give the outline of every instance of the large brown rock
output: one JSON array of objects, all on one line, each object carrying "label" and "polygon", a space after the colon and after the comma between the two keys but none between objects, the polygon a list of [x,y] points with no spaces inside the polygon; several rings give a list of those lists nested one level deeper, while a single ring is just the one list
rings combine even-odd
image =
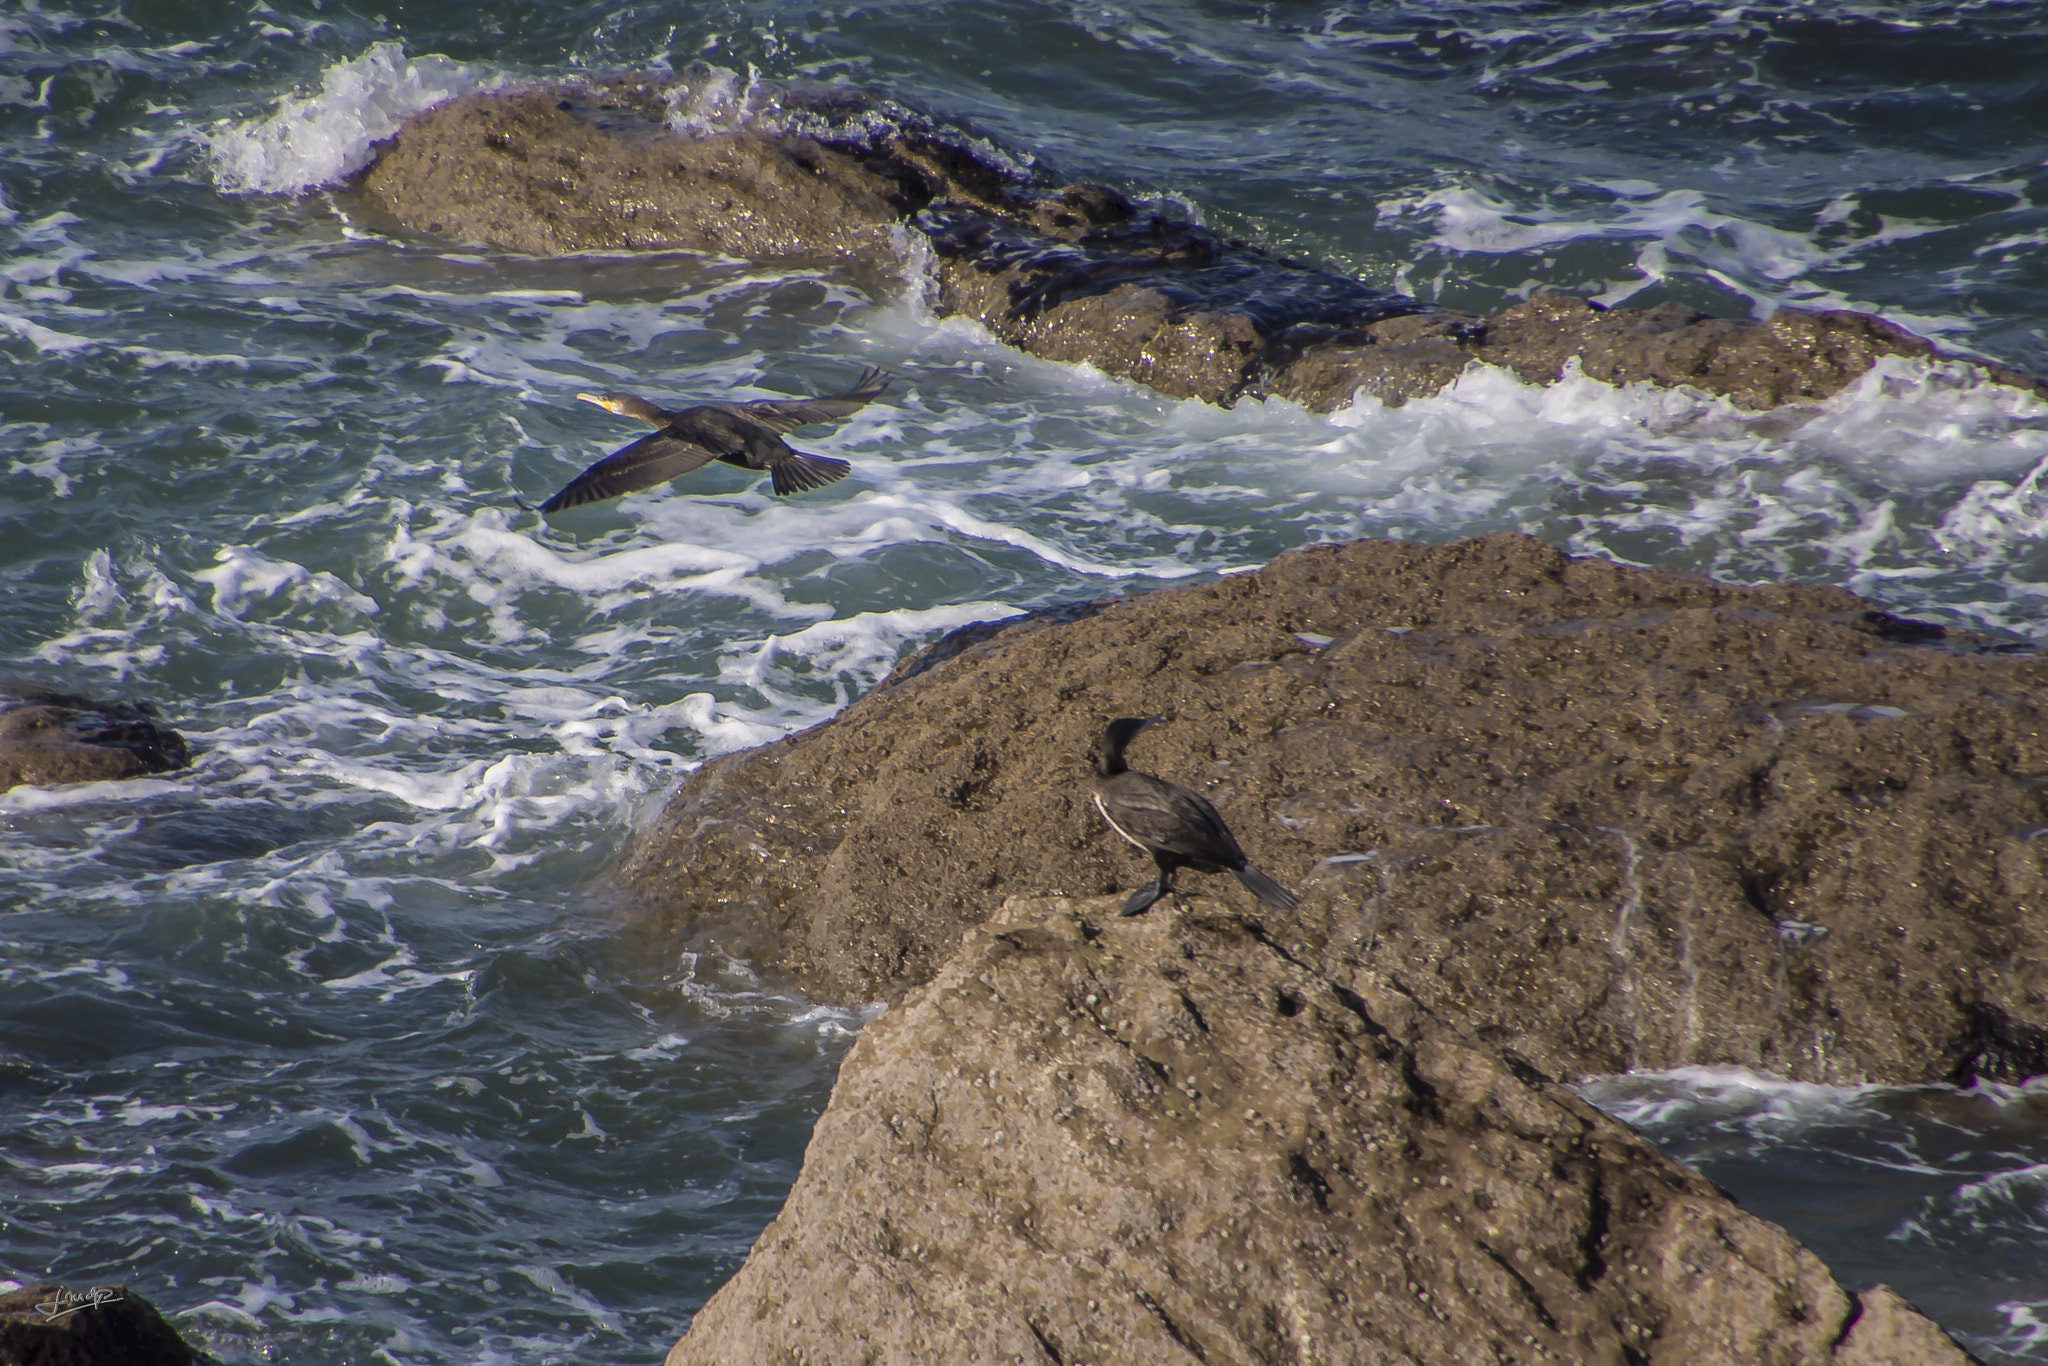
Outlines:
[{"label": "large brown rock", "polygon": [[[668,90],[648,78],[459,97],[413,117],[358,182],[366,202],[410,228],[539,255],[596,250],[695,250],[762,259],[842,259],[876,272],[896,269],[898,224],[912,223],[933,245],[935,307],[980,321],[1002,340],[1046,359],[1087,363],[1177,396],[1224,404],[1275,394],[1327,412],[1364,393],[1393,405],[1439,390],[1475,361],[1504,366],[1533,382],[1553,382],[1572,360],[1600,380],[1690,384],[1753,408],[1828,397],[1856,379],[1881,355],[1933,355],[1932,344],[1868,314],[1782,310],[1766,322],[1712,318],[1677,305],[1609,311],[1568,295],[1543,294],[1486,318],[1438,310],[1359,280],[1283,259],[1132,203],[1101,185],[1033,185],[978,156],[964,136],[840,88],[767,93],[785,133],[769,120],[684,137],[665,126],[671,100],[704,97],[720,78],[701,69]],[[2000,382],[2040,388],[2019,372],[1987,367]]]},{"label": "large brown rock", "polygon": [[935,979],[867,1029],[847,1058],[785,1208],[669,1355],[667,1364],[984,1363],[1570,1363],[1574,1366],[1964,1365],[1970,1358],[1888,1289],[1850,1295],[1810,1252],[1564,1089],[1521,1074],[1428,1009],[1360,954],[1334,979],[1296,958],[1229,906],[1205,900],[1125,921],[1114,899],[1010,903],[1000,922],[971,933]]},{"label": "large brown rock", "polygon": [[1428,1007],[1553,1077],[1719,1062],[1834,1083],[2018,1077],[2048,1071],[2048,923],[2038,835],[2048,830],[2048,662],[1876,612],[1844,590],[1796,585],[1748,588],[1566,556],[1534,539],[1505,534],[1440,547],[1366,541],[1294,551],[1257,572],[1117,602],[1081,619],[996,635],[858,701],[825,726],[707,764],[684,782],[625,857],[617,877],[655,937],[721,944],[831,1000],[901,999],[1010,896],[1128,891],[1151,867],[1108,833],[1086,798],[1087,759],[1107,717],[1158,712],[1172,718],[1137,741],[1133,763],[1208,792],[1259,867],[1303,896],[1294,913],[1258,909],[1225,878],[1204,884],[1256,913],[1274,941],[1312,965],[1367,953]]},{"label": "large brown rock", "polygon": [[16,685],[12,695],[0,691],[0,792],[20,784],[45,785],[123,779],[176,770],[190,763],[189,747],[180,735],[159,725],[150,711],[134,704],[97,702],[81,697]]},{"label": "large brown rock", "polygon": [[149,1301],[121,1285],[102,1285],[80,1290],[45,1282],[0,1294],[0,1366],[190,1366],[201,1359]]},{"label": "large brown rock", "polygon": [[688,250],[762,259],[848,257],[894,261],[887,230],[911,209],[899,185],[846,155],[810,141],[736,130],[690,139],[670,134],[650,116],[648,91],[627,84],[599,94],[563,89],[463,96],[435,106],[409,121],[359,182],[362,190],[403,225],[537,256],[596,250]]}]

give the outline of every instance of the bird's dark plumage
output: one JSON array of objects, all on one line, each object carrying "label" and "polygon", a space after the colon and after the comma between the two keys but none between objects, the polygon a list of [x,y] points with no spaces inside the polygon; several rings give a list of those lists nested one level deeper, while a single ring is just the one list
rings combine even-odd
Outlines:
[{"label": "bird's dark plumage", "polygon": [[1095,805],[1115,832],[1152,856],[1159,871],[1158,882],[1131,895],[1122,914],[1129,916],[1143,913],[1161,896],[1173,891],[1171,875],[1182,866],[1203,873],[1231,872],[1262,902],[1286,910],[1298,904],[1295,897],[1252,867],[1213,805],[1197,793],[1162,778],[1128,768],[1123,751],[1135,736],[1161,717],[1125,717],[1111,721],[1105,731],[1097,757],[1091,789]]},{"label": "bird's dark plumage", "polygon": [[891,381],[880,369],[870,368],[844,393],[818,398],[703,405],[673,412],[626,393],[578,394],[578,398],[659,428],[595,463],[542,505],[540,511],[550,513],[658,485],[716,460],[754,470],[768,470],[777,495],[822,487],[845,477],[851,466],[843,460],[795,451],[781,437],[803,426],[849,416],[883,392]]}]

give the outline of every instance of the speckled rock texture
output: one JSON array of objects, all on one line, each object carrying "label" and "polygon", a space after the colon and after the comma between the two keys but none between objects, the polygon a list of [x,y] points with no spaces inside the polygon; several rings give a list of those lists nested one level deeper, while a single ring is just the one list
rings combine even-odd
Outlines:
[{"label": "speckled rock texture", "polygon": [[[1934,344],[1878,317],[1851,311],[1779,310],[1764,321],[1710,317],[1673,302],[1646,309],[1606,309],[1572,296],[1546,290],[1485,318],[1450,312],[1391,319],[1366,326],[1354,337],[1308,345],[1269,385],[1269,391],[1325,412],[1363,393],[1393,406],[1440,390],[1473,362],[1499,366],[1532,383],[1553,383],[1572,365],[1589,377],[1618,385],[1638,382],[1689,386],[1756,410],[1825,399],[1854,383],[1884,356],[1936,358]],[[1981,366],[1997,382],[2048,393],[2034,378],[2003,367]]]},{"label": "speckled rock texture", "polygon": [[668,1356],[668,1364],[1157,1363],[1568,1363],[1572,1366],[1784,1366],[1825,1363],[1964,1364],[1970,1358],[1889,1289],[1847,1293],[1808,1250],[1592,1107],[1463,1036],[1361,955],[1334,978],[1294,956],[1230,904],[1198,899],[1131,921],[1111,899],[1012,901],[995,922],[970,933],[936,978],[868,1028],[847,1059],[786,1207]]},{"label": "speckled rock texture", "polygon": [[22,784],[46,785],[131,778],[175,770],[190,763],[188,744],[180,735],[159,725],[149,708],[129,703],[106,703],[23,685],[0,685],[0,791]]},{"label": "speckled rock texture", "polygon": [[537,256],[586,251],[688,250],[762,259],[850,257],[894,261],[887,228],[911,210],[895,182],[872,173],[855,159],[807,140],[736,131],[691,139],[670,134],[651,116],[652,93],[625,83],[600,93],[561,89],[464,96],[435,106],[410,120],[362,178],[359,186],[374,201],[408,227]]},{"label": "speckled rock texture", "polygon": [[1445,546],[1363,541],[1291,552],[1260,571],[1147,595],[984,637],[862,698],[832,721],[778,743],[714,760],[687,779],[624,856],[616,881],[651,939],[723,946],[831,1001],[901,1000],[1011,896],[1128,892],[1152,869],[1108,831],[1086,798],[1089,753],[1110,716],[1165,714],[1130,750],[1132,765],[1202,790],[1218,805],[1255,865],[1302,896],[1295,912],[1259,909],[1228,879],[1182,875],[1189,888],[1229,897],[1304,964],[1362,955],[1396,973],[1419,1002],[1551,1078],[1706,1063],[1839,1083],[2020,1078],[2048,1071],[2048,921],[2039,837],[2048,826],[2048,660],[1878,612],[1846,591],[1801,585],[1749,588],[1567,556],[1533,539],[1504,533]]}]

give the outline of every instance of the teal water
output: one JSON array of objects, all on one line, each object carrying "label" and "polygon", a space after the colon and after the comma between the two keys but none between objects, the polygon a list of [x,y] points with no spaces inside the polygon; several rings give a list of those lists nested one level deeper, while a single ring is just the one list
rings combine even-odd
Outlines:
[{"label": "teal water", "polygon": [[[372,231],[338,182],[403,115],[442,95],[526,79],[707,62],[729,74],[724,97],[679,108],[695,124],[774,118],[767,82],[849,80],[988,139],[1020,163],[1182,201],[1212,224],[1430,299],[1482,309],[1543,283],[1639,304],[1671,297],[1727,313],[1850,303],[1937,334],[1955,350],[2048,371],[2048,28],[2024,5],[1731,8],[1510,3],[1415,7],[1066,4],[751,6],[131,3],[0,8],[0,572],[9,588],[0,673],[153,702],[199,749],[192,771],[120,787],[14,791],[0,811],[0,1277],[128,1280],[226,1361],[652,1361],[773,1217],[861,1012],[819,1009],[714,956],[654,962],[623,943],[591,880],[690,765],[830,716],[914,644],[970,619],[1254,566],[1293,544],[1366,534],[1442,539],[1510,526],[1631,562],[1846,583],[1894,610],[2031,637],[2043,631],[2048,407],[1952,366],[1890,365],[1830,404],[1761,418],[1694,395],[1620,391],[1579,379],[1541,391],[1483,371],[1428,402],[1318,416],[1278,403],[1222,412],[1018,354],[923,308],[914,253],[899,285],[684,255],[539,261]],[[2048,1285],[1977,1269],[2048,1262],[2037,1117],[1958,1106],[1959,1158],[1923,1189],[1849,1160],[1845,1182],[1764,1179],[1752,1204],[1827,1248],[1815,1190],[1893,1210],[1853,1274],[1895,1283],[1998,1360],[2047,1360]],[[548,523],[520,510],[634,433],[572,395],[617,386],[668,398],[827,391],[872,362],[897,376],[885,399],[804,444],[854,463],[852,479],[784,503],[727,467]],[[1903,1122],[1839,1098],[1851,1120],[1783,1130],[1740,1161],[1798,1174]],[[1705,1117],[1652,1129],[1734,1187]],[[1996,1176],[2018,1195],[1971,1204],[1957,1193]]]}]

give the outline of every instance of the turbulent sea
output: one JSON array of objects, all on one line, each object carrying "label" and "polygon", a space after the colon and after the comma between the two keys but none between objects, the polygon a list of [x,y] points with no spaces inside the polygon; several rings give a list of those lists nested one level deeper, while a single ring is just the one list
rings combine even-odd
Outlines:
[{"label": "turbulent sea", "polygon": [[[1442,540],[1507,527],[1631,563],[1846,584],[1892,610],[2030,639],[2048,634],[2048,406],[1952,365],[1889,363],[1831,402],[1762,417],[1705,397],[1473,372],[1436,399],[1318,416],[1277,401],[1222,411],[1018,353],[925,308],[912,253],[897,285],[683,254],[536,260],[374,230],[341,183],[404,116],[450,94],[531,80],[710,64],[720,91],[676,110],[681,123],[766,117],[775,81],[852,82],[985,139],[1022,165],[1174,200],[1229,233],[1448,305],[1489,310],[1538,286],[1757,317],[1782,304],[1868,308],[1971,354],[2048,373],[2048,18],[2036,4],[1064,3],[460,3],[444,0],[10,0],[0,12],[0,674],[153,704],[196,745],[195,767],[160,779],[0,795],[0,1280],[127,1281],[227,1363],[651,1363],[738,1262],[783,1199],[844,1050],[871,1012],[819,1008],[714,955],[648,959],[589,888],[633,828],[692,765],[826,718],[938,631],[1042,604],[1212,577],[1308,542],[1370,535]],[[1694,1069],[1589,1082],[1588,1093],[1810,1243],[1851,1286],[1892,1283],[1994,1362],[2048,1362],[2048,1090],[1832,1089]],[[633,433],[574,393],[628,387],[665,399],[830,392],[873,363],[897,377],[885,399],[800,444],[853,462],[853,478],[787,501],[727,466],[548,523],[522,510]]]}]

